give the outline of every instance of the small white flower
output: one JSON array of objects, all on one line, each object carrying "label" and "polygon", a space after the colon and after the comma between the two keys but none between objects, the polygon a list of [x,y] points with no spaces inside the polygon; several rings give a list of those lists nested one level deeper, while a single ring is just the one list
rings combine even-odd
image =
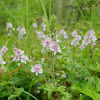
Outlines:
[{"label": "small white flower", "polygon": [[33,26],[35,28],[37,28],[37,23],[34,23]]},{"label": "small white flower", "polygon": [[43,24],[41,25],[44,32],[46,29],[46,24],[45,23],[41,23]]},{"label": "small white flower", "polygon": [[24,36],[22,35],[26,34],[26,31],[25,27],[21,29],[20,29],[18,37],[19,36]]},{"label": "small white flower", "polygon": [[11,60],[14,61],[18,62],[20,60],[20,56],[16,54],[15,53],[15,57]]},{"label": "small white flower", "polygon": [[21,62],[26,64],[26,61],[30,60],[29,59],[27,56],[23,55],[21,57]]},{"label": "small white flower", "polygon": [[81,39],[80,35],[76,35],[75,39],[78,41],[82,40]]},{"label": "small white flower", "polygon": [[9,50],[5,47],[7,46],[3,46],[1,49],[2,52],[5,53],[7,52],[5,51]]},{"label": "small white flower", "polygon": [[77,44],[78,45],[79,44],[77,40],[75,39],[73,39],[71,43],[72,46],[73,44],[75,48]]},{"label": "small white flower", "polygon": [[20,25],[19,27],[18,25],[17,31],[20,31],[21,29]]},{"label": "small white flower", "polygon": [[46,47],[47,51],[50,47],[52,42],[51,38],[47,38],[43,41],[42,42],[43,47]]},{"label": "small white flower", "polygon": [[63,29],[59,31],[61,32],[59,33],[63,34],[67,34],[66,33]]},{"label": "small white flower", "polygon": [[54,56],[57,52],[61,52],[61,50],[59,44],[56,42],[52,42],[50,49],[52,51],[54,51]]},{"label": "small white flower", "polygon": [[8,32],[8,29],[13,28],[13,26],[11,22],[8,22],[7,25],[6,29]]},{"label": "small white flower", "polygon": [[64,74],[66,73],[62,74],[62,78],[66,78],[66,74]]},{"label": "small white flower", "polygon": [[77,31],[74,31],[71,33],[73,37],[76,37],[77,35]]},{"label": "small white flower", "polygon": [[44,58],[41,58],[41,59],[42,64],[45,60]]},{"label": "small white flower", "polygon": [[94,43],[97,39],[96,36],[92,35],[91,38]]},{"label": "small white flower", "polygon": [[18,55],[23,55],[24,53],[25,52],[19,49],[18,49],[14,52]]},{"label": "small white flower", "polygon": [[56,76],[59,76],[59,73],[57,73]]},{"label": "small white flower", "polygon": [[85,48],[84,44],[83,46],[82,44],[79,48],[82,50]]},{"label": "small white flower", "polygon": [[94,36],[95,34],[95,33],[93,29],[90,31]]},{"label": "small white flower", "polygon": [[39,73],[43,73],[43,70],[41,65],[40,64],[36,64],[34,65],[36,66],[32,67],[31,72],[35,73],[36,77],[38,74]]},{"label": "small white flower", "polygon": [[0,63],[2,66],[7,63],[1,58],[0,59]]}]

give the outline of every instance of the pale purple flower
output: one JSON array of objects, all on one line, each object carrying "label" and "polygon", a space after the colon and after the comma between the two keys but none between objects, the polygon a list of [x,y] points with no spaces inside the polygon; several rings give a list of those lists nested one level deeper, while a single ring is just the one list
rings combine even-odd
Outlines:
[{"label": "pale purple flower", "polygon": [[63,35],[65,40],[67,36],[65,32]]},{"label": "pale purple flower", "polygon": [[35,73],[36,77],[37,76],[39,72],[40,74],[43,73],[43,70],[41,65],[40,64],[36,64],[34,65],[36,66],[32,67],[31,72]]},{"label": "pale purple flower", "polygon": [[57,73],[56,76],[59,76],[59,73]]},{"label": "pale purple flower", "polygon": [[42,64],[45,60],[44,58],[41,58],[41,59]]},{"label": "pale purple flower", "polygon": [[52,51],[54,51],[54,56],[57,52],[61,52],[61,50],[59,44],[56,42],[52,42],[50,49]]},{"label": "pale purple flower", "polygon": [[15,31],[15,28],[13,26],[12,30]]},{"label": "pale purple flower", "polygon": [[2,66],[7,63],[1,58],[0,59],[0,63]]},{"label": "pale purple flower", "polygon": [[33,26],[35,28],[37,28],[37,23],[34,23]]},{"label": "pale purple flower", "polygon": [[94,36],[95,34],[95,33],[93,29],[90,31]]},{"label": "pale purple flower", "polygon": [[75,39],[78,41],[82,40],[81,39],[81,36],[80,35],[76,35]]},{"label": "pale purple flower", "polygon": [[91,38],[94,43],[97,39],[95,35],[92,35]]},{"label": "pale purple flower", "polygon": [[92,35],[92,34],[89,30],[86,35],[86,36],[90,38]]},{"label": "pale purple flower", "polygon": [[84,36],[84,41],[83,39],[82,44],[87,46],[87,45],[91,43],[91,39],[87,36]]},{"label": "pale purple flower", "polygon": [[18,62],[20,60],[20,56],[16,54],[15,53],[15,57],[11,60],[14,61]]},{"label": "pale purple flower", "polygon": [[18,55],[23,55],[24,53],[25,52],[19,49],[17,49],[15,53]]},{"label": "pale purple flower", "polygon": [[73,44],[75,48],[77,44],[78,46],[79,42],[75,39],[73,39],[71,43],[72,46]]},{"label": "pale purple flower", "polygon": [[22,35],[26,34],[26,29],[24,28],[23,27],[20,31],[19,36],[24,36]]},{"label": "pale purple flower", "polygon": [[27,56],[23,55],[21,57],[21,62],[26,64],[26,61],[30,60],[29,59]]},{"label": "pale purple flower", "polygon": [[77,31],[74,31],[70,34],[74,37],[78,36],[77,35]]},{"label": "pale purple flower", "polygon": [[63,34],[67,34],[66,33],[63,29],[59,31],[61,32],[59,33]]},{"label": "pale purple flower", "polygon": [[43,37],[45,40],[46,36],[47,35],[42,35],[42,39]]},{"label": "pale purple flower", "polygon": [[66,74],[64,74],[66,73],[62,74],[62,78],[66,78]]},{"label": "pale purple flower", "polygon": [[66,32],[62,29],[61,31],[60,29],[60,34],[62,34],[65,40],[66,38]]},{"label": "pale purple flower", "polygon": [[43,41],[42,42],[43,47],[46,47],[47,51],[50,47],[52,42],[51,38],[47,38]]},{"label": "pale purple flower", "polygon": [[6,29],[8,32],[8,29],[13,28],[13,26],[11,22],[8,22],[7,25]]},{"label": "pale purple flower", "polygon": [[44,32],[46,29],[46,24],[45,23],[41,23],[43,24],[41,25]]},{"label": "pale purple flower", "polygon": [[5,53],[7,52],[5,51],[9,50],[5,47],[7,46],[3,46],[1,49],[2,52]]},{"label": "pale purple flower", "polygon": [[84,44],[83,46],[82,44],[79,48],[82,50],[85,48]]},{"label": "pale purple flower", "polygon": [[21,29],[20,25],[19,27],[18,25],[17,31],[20,31]]}]

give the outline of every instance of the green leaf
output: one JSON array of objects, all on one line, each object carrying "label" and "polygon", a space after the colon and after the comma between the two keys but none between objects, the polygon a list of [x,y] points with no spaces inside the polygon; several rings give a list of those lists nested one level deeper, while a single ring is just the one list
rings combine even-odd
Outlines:
[{"label": "green leaf", "polygon": [[76,84],[75,83],[72,87],[72,89],[73,89],[77,90],[86,95],[90,97],[94,100],[100,100],[100,94],[99,94],[94,91],[93,91],[89,88],[85,87],[83,88]]},{"label": "green leaf", "polygon": [[67,92],[65,92],[65,88],[67,87],[63,86],[59,86],[61,87],[57,87],[56,91],[57,91],[63,94],[62,100],[71,100],[72,95]]},{"label": "green leaf", "polygon": [[67,87],[63,86],[59,86],[61,87],[57,87],[56,91],[58,91],[63,94],[65,92],[65,88]]},{"label": "green leaf", "polygon": [[69,92],[64,92],[63,95],[64,95],[61,100],[72,100],[71,97],[72,99],[72,94],[68,93]]},{"label": "green leaf", "polygon": [[24,92],[21,92],[25,89],[23,88],[19,88],[15,90],[15,94],[18,96],[22,94]]},{"label": "green leaf", "polygon": [[[52,91],[55,91],[53,90],[55,88],[53,83],[49,83],[50,84],[50,86],[47,84],[42,85],[39,87],[39,89],[43,89],[47,91],[51,91],[52,92]],[[52,86],[50,87],[50,86]],[[54,88],[52,89],[52,88]],[[52,88],[51,87],[52,87]]]}]

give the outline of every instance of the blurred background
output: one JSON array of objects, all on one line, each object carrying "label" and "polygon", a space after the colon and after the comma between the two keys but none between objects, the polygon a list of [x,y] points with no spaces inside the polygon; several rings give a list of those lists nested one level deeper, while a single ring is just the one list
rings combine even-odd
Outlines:
[{"label": "blurred background", "polygon": [[[57,23],[60,25],[65,25],[65,28],[68,29],[69,29],[69,27],[73,29],[75,28],[79,28],[81,30],[82,27],[83,31],[86,27],[93,28],[95,30],[99,30],[100,24],[100,0],[51,0],[51,15],[55,14],[57,18]],[[42,19],[41,18],[44,14],[42,9],[40,0],[0,0],[0,34],[2,35],[7,33],[5,29],[6,27],[6,23],[10,21],[11,22],[15,25],[19,26],[18,25],[20,24],[21,26],[21,24],[25,26],[28,25],[29,28],[34,21],[34,19],[38,20]],[[47,9],[47,14],[49,14],[49,7],[50,3],[49,0],[43,0],[45,1],[46,11]],[[28,24],[27,22],[28,19]]]}]

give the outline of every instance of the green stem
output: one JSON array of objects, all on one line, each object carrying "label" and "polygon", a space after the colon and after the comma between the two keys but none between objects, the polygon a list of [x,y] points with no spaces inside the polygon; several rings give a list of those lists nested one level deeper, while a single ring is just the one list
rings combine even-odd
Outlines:
[{"label": "green stem", "polygon": [[[8,89],[9,90],[15,95],[16,95],[14,91],[10,88],[9,87],[7,84],[6,86]],[[19,100],[23,100],[19,97],[18,95]],[[14,87],[14,89],[15,89],[15,88]]]},{"label": "green stem", "polygon": [[86,22],[86,19],[78,3],[77,0],[76,1],[76,3],[79,10],[85,22]]},{"label": "green stem", "polygon": [[[38,100],[36,97],[25,91],[21,89],[15,88],[16,89],[17,89],[28,95],[33,98],[33,99]],[[13,88],[12,86],[11,88]]]}]

